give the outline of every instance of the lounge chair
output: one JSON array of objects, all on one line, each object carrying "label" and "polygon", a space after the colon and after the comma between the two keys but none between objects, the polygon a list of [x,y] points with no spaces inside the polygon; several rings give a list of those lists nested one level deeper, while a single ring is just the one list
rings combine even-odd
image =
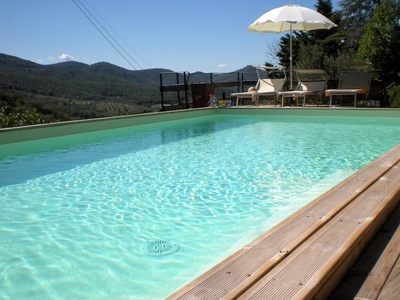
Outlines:
[{"label": "lounge chair", "polygon": [[[298,99],[303,97],[303,106],[305,106],[307,96],[316,96],[321,103],[321,98],[325,89],[327,82],[327,77],[325,71],[318,69],[310,69],[308,70],[296,70],[298,78],[298,84],[295,90],[291,91],[278,92],[278,96],[282,96],[282,107],[284,106],[285,98],[293,98],[296,100],[296,104],[298,107]],[[308,77],[307,79],[301,80],[302,75]]]},{"label": "lounge chair", "polygon": [[[232,93],[231,96],[236,96],[236,106],[240,105],[239,104],[239,99],[251,98],[257,107],[260,101],[260,97],[267,96],[272,96],[276,106],[277,95],[279,91],[281,91],[286,81],[286,75],[285,71],[283,67],[254,66],[256,68],[258,80],[254,90],[249,90],[248,92],[236,93]],[[279,76],[284,78],[262,78],[262,75],[260,73],[261,70],[266,72],[265,77],[274,72],[275,76]]]},{"label": "lounge chair", "polygon": [[246,98],[250,98],[254,101],[256,106],[260,105],[259,104],[259,100],[260,96],[273,96],[274,100],[274,104],[276,101],[278,92],[281,91],[287,78],[268,78],[266,79],[258,79],[256,86],[254,91],[245,92],[237,93],[232,93],[231,95],[236,97],[236,106],[238,106],[239,99]]},{"label": "lounge chair", "polygon": [[[325,95],[330,97],[330,108],[332,105],[332,96],[340,96],[340,101],[342,100],[342,96],[347,95],[354,96],[354,108],[357,104],[357,95],[361,95],[368,96],[372,75],[371,73],[342,73],[340,79],[338,87],[335,89],[329,89],[325,91]],[[352,63],[351,66],[367,66],[367,64],[363,63]],[[347,63],[348,66],[351,63]]]}]

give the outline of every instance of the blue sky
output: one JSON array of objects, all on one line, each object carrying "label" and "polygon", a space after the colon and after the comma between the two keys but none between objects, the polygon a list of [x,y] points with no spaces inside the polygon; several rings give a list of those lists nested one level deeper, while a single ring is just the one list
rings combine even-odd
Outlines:
[{"label": "blue sky", "polygon": [[[79,5],[84,4],[123,48],[119,47],[112,38],[105,33],[108,38],[129,61],[129,64],[75,5],[73,0],[1,0],[2,16],[0,20],[0,52],[43,64],[51,64],[69,60],[73,60],[88,64],[105,61],[129,69],[167,68],[176,71],[231,72],[248,65],[261,64],[265,62],[269,45],[279,40],[282,35],[250,33],[246,27],[268,10],[288,4],[295,4],[315,9],[316,0],[301,0],[278,1],[256,0],[249,1],[237,0],[204,0],[200,1],[182,0],[74,0]],[[334,9],[338,9],[338,0],[333,0]]]}]

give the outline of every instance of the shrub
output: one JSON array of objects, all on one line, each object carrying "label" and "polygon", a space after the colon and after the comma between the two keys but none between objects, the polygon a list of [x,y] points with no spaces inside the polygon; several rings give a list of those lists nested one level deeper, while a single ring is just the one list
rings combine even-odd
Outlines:
[{"label": "shrub", "polygon": [[388,92],[390,107],[400,107],[400,85],[397,85],[390,90]]},{"label": "shrub", "polygon": [[0,128],[32,125],[45,123],[45,121],[37,112],[35,108],[29,112],[28,110],[22,111],[18,111],[17,109],[13,109],[9,107],[5,106],[6,107],[0,107]]}]

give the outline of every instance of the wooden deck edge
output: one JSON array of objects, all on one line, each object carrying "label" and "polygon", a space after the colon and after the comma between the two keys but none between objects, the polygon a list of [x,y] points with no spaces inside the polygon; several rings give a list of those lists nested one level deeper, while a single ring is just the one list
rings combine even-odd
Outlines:
[{"label": "wooden deck edge", "polygon": [[[372,217],[372,219],[367,222],[365,228],[361,228],[362,232],[360,233],[359,237],[355,237],[351,243],[357,244],[356,245],[351,252],[336,269],[332,267],[331,276],[323,285],[323,280],[320,281],[320,287],[314,298],[319,299],[326,299],[338,285],[345,274],[351,266],[353,266],[366,248],[371,240],[400,203],[400,187],[395,193],[391,193],[388,197],[388,201],[382,204],[381,207],[376,210],[376,215]],[[320,278],[324,278],[326,275],[320,275]]]},{"label": "wooden deck edge", "polygon": [[[264,275],[268,272],[295,250],[310,237],[353,201],[358,196],[383,176],[395,165],[400,161],[400,144],[383,155],[360,170],[307,205],[303,208],[256,239],[199,277],[172,294],[166,299],[184,299],[194,288],[207,281],[225,266],[233,262],[239,257],[246,254],[248,250],[254,247],[267,238],[274,232],[283,227],[288,225],[292,220],[329,194],[334,193],[338,190],[342,189],[346,189],[349,182],[357,182],[358,188],[331,211],[330,211],[304,233],[278,252],[266,263],[255,272],[251,274],[240,284],[236,286],[219,299],[229,299],[236,298],[242,294],[258,281]],[[359,181],[360,175],[367,173],[369,180]],[[195,297],[191,299],[201,299]]]},{"label": "wooden deck edge", "polygon": [[[371,284],[368,284],[370,292],[363,295],[364,300],[369,300],[376,299],[376,296],[388,277],[389,270],[382,264],[382,268],[378,267],[378,261],[382,260],[384,262],[393,260],[393,258],[387,256],[387,253],[383,254],[385,250],[391,242],[397,230],[400,226],[400,203],[394,211],[385,222],[385,223],[378,232],[372,239],[355,264],[347,272],[339,284],[334,290],[328,298],[332,300],[354,299],[357,295],[361,296],[360,291],[369,279]],[[400,250],[398,249],[393,249],[396,255],[400,255]]]},{"label": "wooden deck edge", "polygon": [[[367,245],[369,241],[381,227],[400,202],[400,162],[394,173],[394,189],[387,193],[381,201],[377,200],[376,207],[371,207],[370,200],[385,192],[385,188],[378,182],[369,190],[352,203],[336,216],[330,222],[304,243],[293,253],[246,291],[239,299],[262,299],[267,295],[273,299],[277,294],[286,299],[326,299],[348,269],[356,260]],[[365,220],[361,222],[356,219],[346,219],[351,216],[356,217],[361,207],[370,206],[371,211]],[[328,257],[320,258],[317,253],[322,257],[337,247]],[[346,226],[352,228],[349,232],[345,230]],[[343,242],[338,243],[338,236]],[[336,230],[342,230],[339,235]],[[339,229],[337,224],[341,224]]]}]

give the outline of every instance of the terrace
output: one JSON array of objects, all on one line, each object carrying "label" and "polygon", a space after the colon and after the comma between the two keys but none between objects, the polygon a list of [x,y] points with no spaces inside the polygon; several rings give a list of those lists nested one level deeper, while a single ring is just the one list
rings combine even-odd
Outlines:
[{"label": "terrace", "polygon": [[[172,72],[160,73],[160,83],[159,87],[161,100],[161,110],[165,111],[194,108],[208,107],[209,94],[215,94],[218,99],[224,99],[233,101],[236,97],[231,96],[231,93],[247,91],[249,87],[254,87],[257,82],[258,76],[269,76],[255,71],[253,72],[241,72],[229,74],[217,74],[211,73],[198,75],[187,72]],[[382,92],[384,88],[381,81],[372,79],[368,96],[358,100],[358,106],[379,107],[382,99]],[[271,105],[275,106],[277,103],[271,102],[271,97],[266,98],[261,97],[261,103],[264,105]],[[329,80],[327,83],[327,89],[335,88],[338,84],[338,80]],[[329,106],[329,97],[323,97],[322,102],[322,106]],[[241,99],[240,105],[252,105],[251,100],[245,100]],[[284,90],[290,90],[288,80],[284,86]],[[312,102],[307,105],[315,106],[318,103]],[[293,86],[297,85],[298,81],[294,79]],[[274,76],[283,76],[281,74]]]}]

